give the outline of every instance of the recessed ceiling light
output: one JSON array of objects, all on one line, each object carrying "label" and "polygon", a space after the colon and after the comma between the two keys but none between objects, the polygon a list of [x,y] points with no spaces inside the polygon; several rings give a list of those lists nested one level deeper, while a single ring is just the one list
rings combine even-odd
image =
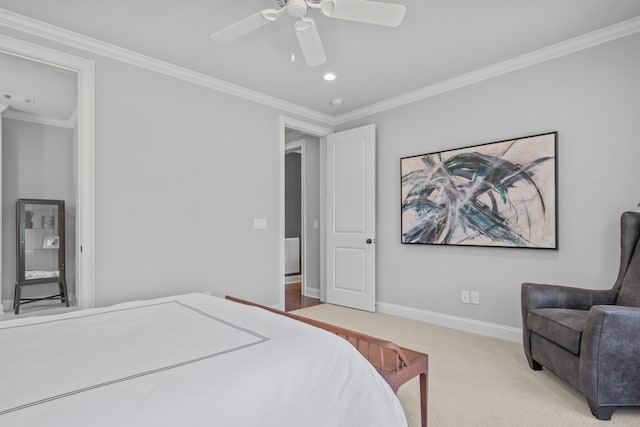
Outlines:
[{"label": "recessed ceiling light", "polygon": [[343,100],[339,98],[336,98],[330,101],[330,105],[331,105],[335,107],[342,105],[343,101]]},{"label": "recessed ceiling light", "polygon": [[334,73],[328,72],[330,73],[326,73],[323,77],[324,80],[328,81],[332,81],[336,79],[336,75]]}]

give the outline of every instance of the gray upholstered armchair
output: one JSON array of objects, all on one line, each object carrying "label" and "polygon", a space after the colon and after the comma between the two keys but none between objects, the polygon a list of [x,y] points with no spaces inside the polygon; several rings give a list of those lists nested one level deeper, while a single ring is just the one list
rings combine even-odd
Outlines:
[{"label": "gray upholstered armchair", "polygon": [[532,370],[540,370],[544,366],[585,395],[593,415],[602,420],[609,420],[616,406],[640,406],[640,213],[624,212],[621,218],[621,258],[618,278],[611,290],[595,290],[526,283],[522,284],[521,295],[524,352]]}]

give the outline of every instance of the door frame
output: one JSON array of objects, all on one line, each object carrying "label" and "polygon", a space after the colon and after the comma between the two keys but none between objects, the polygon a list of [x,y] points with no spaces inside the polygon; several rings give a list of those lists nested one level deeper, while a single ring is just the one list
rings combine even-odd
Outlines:
[{"label": "door frame", "polygon": [[[76,205],[76,297],[79,309],[83,309],[95,307],[95,65],[93,61],[0,34],[0,52],[39,62],[77,72],[77,141],[76,178],[77,182]],[[2,301],[2,291],[0,285],[0,306]],[[0,273],[2,267],[0,258]]]},{"label": "door frame", "polygon": [[[302,281],[301,293],[306,296],[306,291],[307,279],[306,274],[307,270],[306,261],[307,255],[306,238],[305,238],[307,222],[306,218],[307,208],[306,204],[307,200],[306,187],[306,164],[305,139],[300,139],[287,143],[285,142],[285,155],[291,152],[300,150],[300,167],[301,171],[300,175],[301,193],[301,211],[300,250],[302,259],[300,276]],[[286,182],[286,173],[285,175],[285,184]],[[285,222],[285,229],[286,227],[286,220]],[[285,287],[286,285],[286,278],[285,280]]]},{"label": "door frame", "polygon": [[[285,164],[284,160],[285,150],[285,128],[296,130],[306,134],[320,138],[320,221],[321,251],[320,270],[321,274],[320,287],[321,300],[324,301],[326,264],[324,257],[324,245],[326,241],[324,234],[324,215],[326,178],[324,168],[324,157],[326,153],[326,137],[335,130],[286,116],[279,116],[278,125],[278,147],[277,151],[278,183],[278,195],[277,199],[278,207],[278,219],[276,231],[278,241],[276,282],[278,287],[278,303],[276,307],[284,311],[285,307],[285,251],[284,247],[285,231],[285,193],[284,189],[285,183]],[[303,257],[303,287],[305,270]],[[303,224],[305,220],[303,216]]]}]

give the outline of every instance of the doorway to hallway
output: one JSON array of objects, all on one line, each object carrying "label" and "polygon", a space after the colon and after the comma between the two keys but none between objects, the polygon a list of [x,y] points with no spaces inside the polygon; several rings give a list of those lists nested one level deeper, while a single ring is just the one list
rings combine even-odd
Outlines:
[{"label": "doorway to hallway", "polygon": [[322,304],[319,298],[308,297],[302,294],[301,290],[302,284],[301,282],[295,282],[286,284],[285,295],[285,310],[287,312]]}]

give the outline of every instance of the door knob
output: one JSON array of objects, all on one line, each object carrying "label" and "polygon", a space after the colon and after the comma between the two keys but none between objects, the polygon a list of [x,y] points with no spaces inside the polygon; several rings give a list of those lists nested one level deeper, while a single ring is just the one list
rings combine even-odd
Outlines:
[{"label": "door knob", "polygon": [[369,237],[366,241],[366,244],[370,244],[374,243],[374,240],[370,238]]}]

